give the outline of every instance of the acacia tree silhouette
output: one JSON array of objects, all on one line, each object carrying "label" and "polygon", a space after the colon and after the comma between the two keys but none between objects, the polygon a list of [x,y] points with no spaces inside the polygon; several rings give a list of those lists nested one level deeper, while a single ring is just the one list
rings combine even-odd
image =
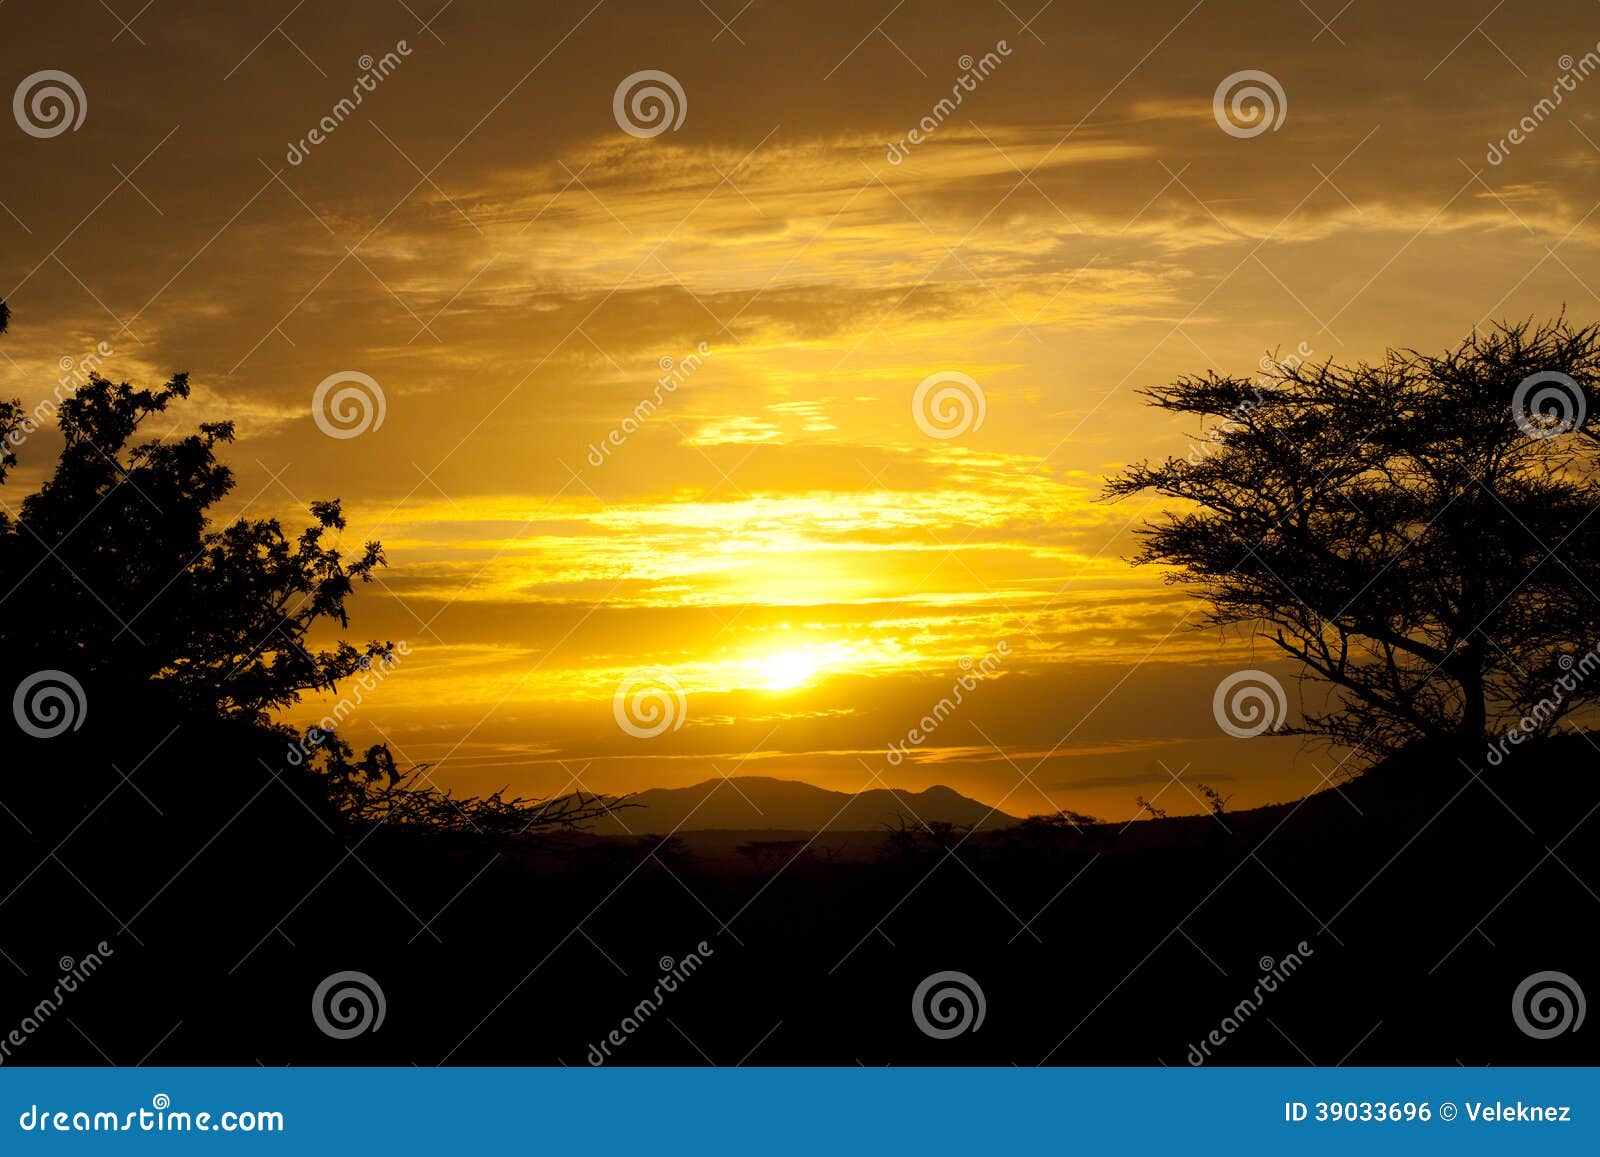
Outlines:
[{"label": "acacia tree silhouette", "polygon": [[[581,822],[605,811],[605,801],[572,795],[549,803],[501,797],[455,799],[433,786],[425,767],[399,770],[386,744],[371,745],[359,758],[335,732],[313,728],[303,737],[274,720],[274,713],[393,658],[392,642],[313,644],[312,630],[326,621],[348,628],[347,600],[386,561],[380,544],[368,542],[350,558],[330,542],[347,527],[339,500],[311,503],[312,524],[291,539],[277,519],[239,518],[217,530],[206,513],[234,488],[234,475],[216,454],[234,435],[232,422],[205,423],[188,436],[134,442],[145,421],[191,393],[187,375],[179,372],[158,390],[141,390],[93,374],[70,395],[30,412],[17,401],[0,402],[0,485],[16,462],[16,451],[52,412],[63,443],[53,474],[13,512],[0,509],[0,598],[18,610],[0,616],[0,687],[6,695],[33,672],[60,670],[86,689],[107,746],[128,746],[151,719],[230,728],[230,742],[271,752],[270,768],[293,749],[296,778],[346,819],[506,833]],[[0,301],[0,331],[9,320],[9,309]]]},{"label": "acacia tree silhouette", "polygon": [[[1207,373],[1142,392],[1160,409],[1199,416],[1209,428],[1189,456],[1138,464],[1108,482],[1111,499],[1149,491],[1184,503],[1147,524],[1135,563],[1171,566],[1170,581],[1191,587],[1208,606],[1200,626],[1250,628],[1302,665],[1303,729],[1378,757],[1422,740],[1481,750],[1486,734],[1515,726],[1527,736],[1547,734],[1568,714],[1600,696],[1600,671],[1593,656],[1574,665],[1600,638],[1600,481],[1596,474],[1598,442],[1580,428],[1600,378],[1600,326],[1573,327],[1562,317],[1544,324],[1501,324],[1440,355],[1394,350],[1379,365],[1278,364],[1261,383]],[[1324,689],[1320,702],[1305,704],[1307,684]]]}]

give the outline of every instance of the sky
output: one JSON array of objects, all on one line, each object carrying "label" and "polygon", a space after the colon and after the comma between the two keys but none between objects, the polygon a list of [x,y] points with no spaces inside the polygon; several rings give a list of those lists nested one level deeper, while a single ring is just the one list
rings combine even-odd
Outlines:
[{"label": "sky", "polygon": [[[1207,370],[1255,378],[1267,358],[1376,359],[1390,346],[1439,350],[1496,318],[1595,317],[1600,81],[1600,6],[1572,0],[1527,12],[1499,3],[933,2],[375,0],[346,6],[0,0],[0,87],[18,96],[0,130],[0,288],[14,315],[0,354],[0,390],[32,406],[85,367],[147,387],[187,369],[194,397],[167,415],[172,431],[231,417],[237,489],[218,517],[276,517],[299,527],[311,500],[342,498],[350,547],[379,538],[391,565],[353,601],[350,638],[404,641],[407,652],[369,689],[343,688],[349,739],[382,742],[455,791],[618,792],[746,774],[798,778],[840,790],[946,784],[1015,815],[1070,809],[1125,819],[1141,794],[1174,813],[1200,811],[1199,781],[1245,806],[1303,796],[1354,765],[1297,737],[1229,734],[1214,707],[1218,685],[1239,671],[1263,671],[1297,701],[1296,673],[1260,641],[1194,630],[1201,608],[1157,570],[1128,565],[1149,500],[1103,501],[1104,479],[1132,460],[1188,454],[1204,433],[1145,404],[1138,389]],[[13,510],[60,445],[46,432],[27,444],[1,496]],[[71,76],[69,125],[28,103],[50,69]],[[341,695],[285,713],[307,726]]]}]

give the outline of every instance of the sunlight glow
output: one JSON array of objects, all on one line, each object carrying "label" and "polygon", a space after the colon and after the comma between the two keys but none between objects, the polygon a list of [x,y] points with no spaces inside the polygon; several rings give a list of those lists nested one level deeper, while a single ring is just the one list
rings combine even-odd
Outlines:
[{"label": "sunlight glow", "polygon": [[817,671],[818,663],[812,656],[800,651],[783,651],[767,656],[758,662],[766,689],[775,691],[788,690],[803,686],[811,680]]}]

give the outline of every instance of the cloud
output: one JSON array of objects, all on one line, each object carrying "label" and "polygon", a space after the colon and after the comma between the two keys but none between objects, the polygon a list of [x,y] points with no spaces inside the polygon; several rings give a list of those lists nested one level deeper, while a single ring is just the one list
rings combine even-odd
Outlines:
[{"label": "cloud", "polygon": [[[744,751],[778,769],[843,786],[948,687],[960,659],[1012,639],[1016,654],[971,715],[914,761],[993,801],[1032,768],[1080,804],[1147,782],[1151,747],[1225,766],[1252,800],[1320,781],[1278,748],[1219,755],[1208,719],[1215,669],[1243,647],[1186,630],[1186,597],[1127,564],[1145,503],[1099,503],[1102,479],[1133,458],[1184,453],[1198,433],[1142,404],[1138,388],[1204,369],[1252,374],[1263,351],[1308,346],[1316,357],[1375,358],[1393,344],[1441,348],[1484,319],[1590,305],[1600,138],[1587,85],[1498,166],[1483,155],[1550,87],[1590,8],[1570,0],[1529,21],[1505,8],[1482,23],[1445,0],[1316,16],[1294,4],[1049,6],[1024,31],[1002,5],[905,6],[872,35],[874,14],[845,3],[750,6],[726,36],[711,15],[638,2],[452,5],[423,33],[402,6],[382,2],[289,17],[295,48],[247,11],[182,1],[139,24],[150,47],[119,56],[115,79],[84,76],[92,107],[82,131],[47,142],[0,133],[0,286],[15,313],[0,368],[26,405],[52,391],[60,359],[110,343],[111,375],[147,385],[187,368],[196,388],[173,422],[236,418],[234,512],[302,522],[307,501],[341,495],[356,539],[381,537],[393,565],[355,604],[354,634],[412,639],[418,651],[372,711],[406,749],[552,791],[586,758],[611,789],[704,774],[706,762]],[[630,747],[610,722],[607,683],[640,662],[676,669],[702,702],[681,749]],[[644,62],[672,70],[689,98],[682,130],[638,141],[613,123],[611,89]],[[325,439],[310,419],[315,384],[344,369],[371,374],[386,395],[386,424],[356,440]],[[1245,141],[1218,129],[1211,104],[1219,81],[1242,68],[1266,68],[1287,93],[1284,127]],[[922,432],[910,408],[916,384],[939,371],[964,372],[984,391],[985,422],[948,442]],[[415,51],[301,164],[282,157],[353,80],[356,60],[408,36]],[[81,18],[45,5],[0,50],[9,75],[82,54]],[[885,155],[957,83],[959,60],[1004,38],[1012,54],[899,164]],[[812,685],[790,701],[748,684],[785,648],[817,664]],[[12,488],[36,484],[54,447],[46,433],[26,446]],[[667,391],[662,374],[705,344],[704,364]]]}]

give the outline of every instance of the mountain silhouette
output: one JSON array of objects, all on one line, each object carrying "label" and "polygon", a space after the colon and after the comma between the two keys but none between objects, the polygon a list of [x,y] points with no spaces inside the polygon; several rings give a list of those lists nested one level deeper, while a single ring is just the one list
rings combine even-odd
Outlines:
[{"label": "mountain silhouette", "polygon": [[714,830],[853,831],[879,830],[902,816],[907,824],[943,822],[992,830],[1018,824],[1018,818],[994,809],[940,784],[919,792],[897,789],[876,789],[853,794],[825,789],[804,782],[766,777],[714,778],[688,787],[649,789],[628,797],[627,803],[639,806],[602,818],[588,830],[598,835],[623,835],[628,833]]}]

